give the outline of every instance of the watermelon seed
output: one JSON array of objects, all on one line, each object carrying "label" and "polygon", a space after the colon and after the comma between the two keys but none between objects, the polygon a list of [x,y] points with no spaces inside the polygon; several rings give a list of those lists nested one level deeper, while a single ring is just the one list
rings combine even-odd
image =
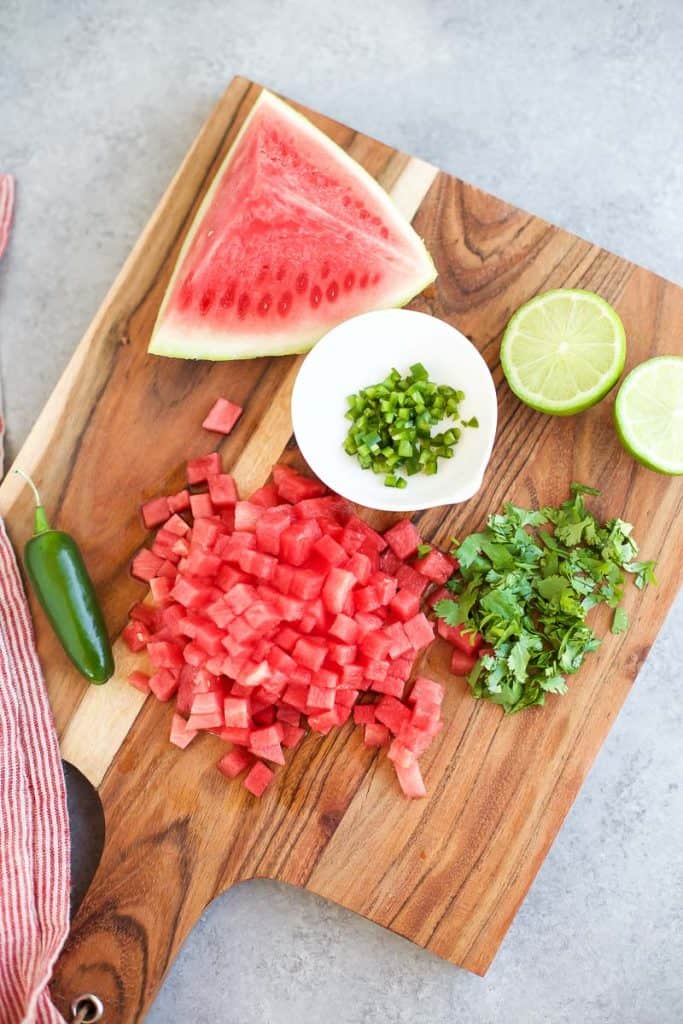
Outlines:
[{"label": "watermelon seed", "polygon": [[342,200],[342,204],[345,206],[349,206],[351,204],[351,200],[349,196],[345,195]]},{"label": "watermelon seed", "polygon": [[239,318],[244,318],[246,314],[250,304],[250,299],[249,295],[245,291],[240,296],[238,302],[238,306],[237,310]]},{"label": "watermelon seed", "polygon": [[355,282],[355,275],[353,272],[349,272],[346,276],[344,280],[344,288],[348,291],[352,289]]},{"label": "watermelon seed", "polygon": [[363,289],[367,287],[369,279],[369,274],[365,273],[360,277],[359,284],[359,288]]},{"label": "watermelon seed", "polygon": [[206,315],[210,310],[215,298],[215,290],[211,288],[207,288],[201,298],[199,307],[201,315]]},{"label": "watermelon seed", "polygon": [[308,274],[304,272],[299,274],[296,280],[296,290],[301,293],[305,292],[307,290],[308,282]]},{"label": "watermelon seed", "polygon": [[289,291],[285,291],[281,297],[278,304],[278,311],[281,316],[285,316],[289,311],[292,301],[292,293]]},{"label": "watermelon seed", "polygon": [[380,217],[376,215],[372,217],[371,223],[374,225],[379,225],[381,222]]},{"label": "watermelon seed", "polygon": [[261,267],[256,280],[256,283],[261,283],[265,280],[268,275],[269,269],[269,264],[264,263]]},{"label": "watermelon seed", "polygon": [[385,239],[389,237],[389,231],[387,227],[383,225],[380,232],[381,236]]},{"label": "watermelon seed", "polygon": [[330,271],[330,266],[328,262],[326,262],[322,265],[321,272],[321,278],[324,279],[329,275]]},{"label": "watermelon seed", "polygon": [[276,275],[276,280],[281,281],[285,278],[286,274],[286,267],[283,263],[279,268]]},{"label": "watermelon seed", "polygon": [[315,285],[311,288],[310,299],[311,304],[314,308],[318,306],[322,298],[322,292],[319,286]]},{"label": "watermelon seed", "polygon": [[360,218],[364,220],[369,218],[370,215],[367,209],[363,208],[361,208],[359,212],[359,214]]},{"label": "watermelon seed", "polygon": [[232,306],[235,296],[235,283],[231,281],[226,287],[220,299],[220,306],[227,309]]},{"label": "watermelon seed", "polygon": [[372,277],[371,279],[371,283],[373,284],[377,284],[379,282],[381,278],[381,274],[379,272],[375,272]]},{"label": "watermelon seed", "polygon": [[272,302],[272,297],[269,293],[265,293],[262,298],[257,309],[262,316],[267,314]]},{"label": "watermelon seed", "polygon": [[336,281],[332,281],[329,285],[326,292],[327,298],[330,302],[335,301],[337,297],[339,289]]}]

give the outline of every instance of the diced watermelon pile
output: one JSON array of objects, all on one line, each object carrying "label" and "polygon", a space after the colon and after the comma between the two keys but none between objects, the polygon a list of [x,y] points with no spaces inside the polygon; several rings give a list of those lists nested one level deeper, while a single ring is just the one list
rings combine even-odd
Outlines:
[{"label": "diced watermelon pile", "polygon": [[309,729],[324,735],[353,717],[369,747],[386,747],[404,793],[411,798],[426,795],[418,761],[441,727],[442,686],[422,677],[407,685],[416,656],[433,641],[433,626],[421,609],[421,596],[431,583],[443,583],[452,573],[456,562],[435,549],[409,564],[422,540],[413,524],[406,519],[381,535],[355,514],[351,506],[318,482],[284,465],[274,466],[272,482],[240,501],[233,477],[223,472],[216,452],[189,462],[186,477],[193,490],[148,501],[142,508],[145,524],[158,528],[151,547],[141,549],[132,561],[132,574],[149,585],[149,599],[134,606],[122,636],[132,651],[147,651],[153,668],[151,675],[135,670],[128,681],[161,701],[176,700],[170,740],[184,749],[201,730],[211,732],[233,745],[217,766],[229,779],[245,773],[244,786],[259,797],[273,778],[272,765],[285,764],[285,750],[295,747]]}]

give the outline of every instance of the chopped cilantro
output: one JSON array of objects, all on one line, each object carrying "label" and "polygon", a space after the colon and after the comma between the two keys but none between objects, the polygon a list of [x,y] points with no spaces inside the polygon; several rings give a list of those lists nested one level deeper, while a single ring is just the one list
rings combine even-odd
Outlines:
[{"label": "chopped cilantro", "polygon": [[589,653],[597,649],[601,641],[586,623],[587,612],[600,603],[613,608],[612,633],[623,633],[628,627],[628,615],[621,605],[626,573],[633,574],[638,589],[655,582],[653,561],[635,561],[638,551],[631,525],[617,518],[601,523],[585,505],[584,496],[600,494],[595,488],[573,483],[570,498],[558,508],[546,507],[538,512],[506,504],[503,513],[489,516],[486,528],[452,545],[460,566],[446,587],[453,596],[436,603],[435,613],[449,625],[479,632],[492,652],[479,659],[468,678],[473,695],[501,705],[507,714],[545,701],[545,695],[567,693],[566,676],[578,671]]},{"label": "chopped cilantro", "polygon": [[419,545],[417,549],[417,554],[419,558],[423,558],[427,555],[432,551],[432,545],[424,543]]}]

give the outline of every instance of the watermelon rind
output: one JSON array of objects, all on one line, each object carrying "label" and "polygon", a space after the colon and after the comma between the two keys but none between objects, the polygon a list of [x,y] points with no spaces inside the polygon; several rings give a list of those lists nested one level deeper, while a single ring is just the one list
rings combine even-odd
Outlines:
[{"label": "watermelon rind", "polygon": [[200,205],[182,246],[159,311],[148,349],[152,355],[197,360],[225,361],[266,356],[275,356],[307,352],[337,321],[322,323],[302,333],[295,333],[295,324],[285,330],[260,335],[255,331],[246,331],[241,335],[232,329],[226,332],[187,323],[175,324],[167,321],[166,313],[189,248],[238,147],[239,142],[258,111],[266,105],[290,120],[298,130],[308,132],[334,153],[335,159],[359,180],[376,201],[384,216],[414,256],[416,269],[399,290],[387,293],[381,302],[373,302],[366,311],[404,306],[436,279],[437,271],[424,242],[397,208],[391,197],[366,170],[306,118],[268,90],[263,89],[239,131]]}]

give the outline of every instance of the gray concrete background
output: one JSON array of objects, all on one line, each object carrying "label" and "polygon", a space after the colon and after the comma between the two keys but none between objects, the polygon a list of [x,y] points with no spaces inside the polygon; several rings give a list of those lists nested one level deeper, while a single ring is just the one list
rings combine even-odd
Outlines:
[{"label": "gray concrete background", "polygon": [[[211,105],[232,74],[243,73],[413,153],[678,281],[683,280],[683,74],[683,4],[678,0],[617,0],[446,2],[435,0],[355,0],[140,2],[5,0],[0,4],[0,168],[18,176],[17,226],[0,277],[0,360],[11,451],[16,451]],[[683,603],[680,599],[486,979],[472,977],[347,912],[299,892],[259,881],[230,892],[209,909],[176,962],[148,1020],[156,1024],[185,1020],[229,1024],[546,1024],[678,1024],[683,1018],[683,840],[681,679]],[[681,351],[681,336],[671,339],[671,351]]]}]

